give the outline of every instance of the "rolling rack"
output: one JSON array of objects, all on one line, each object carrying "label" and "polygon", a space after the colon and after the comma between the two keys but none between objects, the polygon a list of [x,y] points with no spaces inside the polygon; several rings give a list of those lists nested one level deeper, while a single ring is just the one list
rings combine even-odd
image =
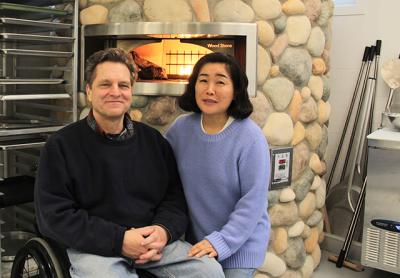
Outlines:
[{"label": "rolling rack", "polygon": [[1,250],[0,275],[2,274],[2,262],[8,260],[7,251],[3,244],[12,238],[18,230],[23,231],[34,231],[33,185],[41,148],[50,134],[68,124],[77,120],[77,98],[78,32],[79,0],[10,0],[0,2],[0,188],[1,222],[8,232],[1,233],[2,225],[0,225],[0,246]]}]

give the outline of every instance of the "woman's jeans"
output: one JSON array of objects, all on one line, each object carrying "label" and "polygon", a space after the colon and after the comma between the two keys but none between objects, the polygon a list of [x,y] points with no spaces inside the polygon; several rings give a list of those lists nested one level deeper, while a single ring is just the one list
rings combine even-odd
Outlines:
[{"label": "woman's jeans", "polygon": [[255,270],[256,269],[224,269],[224,273],[226,278],[251,278],[254,276]]},{"label": "woman's jeans", "polygon": [[166,277],[170,278],[174,277],[201,278],[225,278],[221,265],[213,258],[208,258],[206,255],[201,258],[193,258],[187,256],[188,252],[191,247],[189,243],[179,240],[166,246],[163,250],[163,255],[160,261],[145,263],[147,264],[135,264],[132,260],[120,257],[106,257],[80,252],[69,248],[67,251],[71,264],[70,273],[72,278],[80,277],[91,278],[102,278],[121,277],[138,278],[135,268],[139,268],[144,269],[158,277]]}]

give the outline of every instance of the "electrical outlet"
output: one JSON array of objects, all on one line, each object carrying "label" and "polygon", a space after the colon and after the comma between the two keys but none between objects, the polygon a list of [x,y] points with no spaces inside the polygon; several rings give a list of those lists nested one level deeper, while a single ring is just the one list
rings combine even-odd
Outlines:
[{"label": "electrical outlet", "polygon": [[270,189],[272,190],[281,188],[287,186],[291,184],[292,168],[293,147],[281,147],[279,148],[271,148],[271,172]]}]

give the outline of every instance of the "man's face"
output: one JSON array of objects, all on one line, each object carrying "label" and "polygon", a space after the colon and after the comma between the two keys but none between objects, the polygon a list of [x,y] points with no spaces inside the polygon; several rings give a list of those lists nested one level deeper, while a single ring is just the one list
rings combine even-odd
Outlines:
[{"label": "man's face", "polygon": [[132,88],[130,76],[131,74],[126,65],[115,62],[103,62],[105,63],[98,64],[95,70],[95,76],[91,86],[89,85],[86,86],[86,92],[89,100],[92,104],[94,116],[99,121],[114,121],[123,118],[124,114],[128,111],[132,100]]}]

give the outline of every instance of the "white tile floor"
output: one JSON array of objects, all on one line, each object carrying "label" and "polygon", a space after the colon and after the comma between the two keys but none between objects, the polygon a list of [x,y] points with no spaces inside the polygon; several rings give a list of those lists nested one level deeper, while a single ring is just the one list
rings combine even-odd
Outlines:
[{"label": "white tile floor", "polygon": [[361,272],[357,272],[346,267],[338,268],[336,267],[335,263],[328,261],[328,257],[330,254],[323,250],[320,264],[314,273],[313,278],[338,278],[336,277],[345,278],[399,278],[400,275],[379,270],[370,268],[365,268],[365,270]]}]

